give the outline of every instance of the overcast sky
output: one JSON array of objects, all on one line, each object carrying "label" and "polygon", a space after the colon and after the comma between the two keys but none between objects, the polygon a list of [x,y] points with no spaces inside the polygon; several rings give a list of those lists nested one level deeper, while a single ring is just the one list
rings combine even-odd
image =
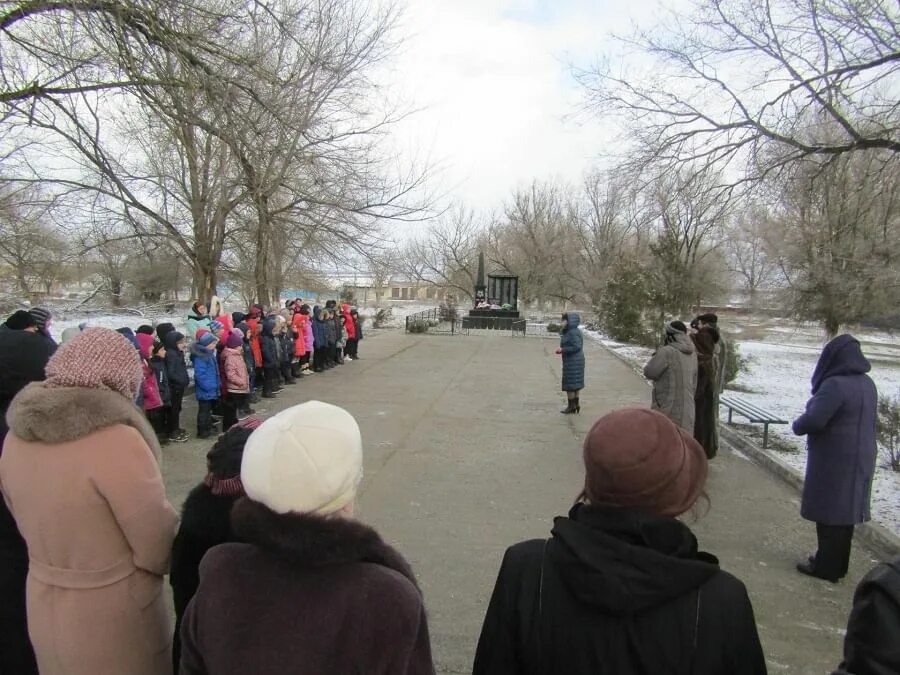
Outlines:
[{"label": "overcast sky", "polygon": [[448,196],[479,210],[498,208],[516,186],[529,184],[533,178],[578,181],[584,171],[595,163],[605,144],[615,143],[613,129],[598,119],[572,117],[582,99],[570,73],[570,64],[587,65],[607,48],[609,32],[628,33],[633,20],[645,25],[653,16],[655,3],[641,0],[407,0],[401,32],[407,36],[390,81],[390,88],[421,110],[398,129],[395,139],[407,152],[429,157],[442,168],[437,187]]}]

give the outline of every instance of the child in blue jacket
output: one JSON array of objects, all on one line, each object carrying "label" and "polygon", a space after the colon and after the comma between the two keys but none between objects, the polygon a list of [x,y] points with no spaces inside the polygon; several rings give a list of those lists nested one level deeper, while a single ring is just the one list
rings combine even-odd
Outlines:
[{"label": "child in blue jacket", "polygon": [[217,339],[213,333],[202,333],[201,337],[191,345],[190,357],[194,367],[194,374],[195,394],[198,402],[197,429],[198,438],[209,438],[215,430],[212,418],[212,412],[213,402],[219,400],[221,393],[221,386],[216,349]]}]

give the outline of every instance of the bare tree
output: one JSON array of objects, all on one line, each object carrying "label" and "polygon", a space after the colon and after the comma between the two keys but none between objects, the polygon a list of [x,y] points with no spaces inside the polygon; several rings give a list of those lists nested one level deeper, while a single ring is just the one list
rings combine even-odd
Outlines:
[{"label": "bare tree", "polygon": [[777,239],[777,226],[767,208],[760,203],[750,203],[734,214],[727,227],[725,246],[731,271],[740,280],[742,288],[747,294],[751,308],[757,308],[759,291],[774,284],[779,276],[779,268],[774,243]]},{"label": "bare tree", "polygon": [[791,181],[780,185],[781,203],[776,215],[781,221],[784,239],[778,242],[779,261],[788,282],[784,298],[789,308],[800,318],[821,322],[829,337],[837,334],[841,326],[886,316],[895,311],[900,301],[900,177],[894,157],[889,154],[870,153],[865,155],[849,156],[833,162],[809,159],[795,169]]},{"label": "bare tree", "polygon": [[535,182],[529,188],[516,191],[507,206],[503,218],[492,224],[488,231],[489,255],[492,262],[503,271],[519,276],[519,296],[525,302],[572,301],[583,285],[577,258],[577,238],[578,206],[565,189],[553,184]]},{"label": "bare tree", "polygon": [[694,167],[729,166],[733,182],[742,178],[755,180],[810,155],[828,157],[867,149],[899,153],[897,76],[900,63],[898,44],[899,7],[894,0],[694,0],[687,11],[673,10],[657,30],[641,32],[624,41],[628,48],[648,58],[640,72],[615,70],[611,62],[579,73],[590,107],[600,113],[621,114],[638,142],[637,160],[642,163],[652,162],[661,173],[688,165]]},{"label": "bare tree", "polygon": [[655,239],[648,245],[652,258],[648,269],[653,277],[652,296],[660,314],[682,316],[709,291],[716,276],[715,272],[722,231],[730,206],[728,201],[721,199],[715,189],[719,177],[707,171],[693,174],[686,172],[657,182],[654,190],[655,214]]},{"label": "bare tree", "polygon": [[457,205],[430,224],[426,232],[409,244],[401,260],[400,267],[403,272],[414,275],[415,280],[452,289],[473,300],[476,280],[478,257],[484,229],[474,212],[461,205]]},{"label": "bare tree", "polygon": [[640,191],[634,187],[625,168],[591,174],[584,180],[579,219],[574,231],[577,244],[577,259],[582,269],[579,275],[584,293],[595,303],[608,282],[618,260],[629,247],[639,245],[646,237],[652,218],[648,209],[643,208]]},{"label": "bare tree", "polygon": [[70,250],[65,239],[58,234],[47,217],[49,201],[32,188],[4,182],[0,187],[0,261],[13,271],[17,292],[29,296],[38,286],[46,293],[50,293],[54,284],[65,275]]}]

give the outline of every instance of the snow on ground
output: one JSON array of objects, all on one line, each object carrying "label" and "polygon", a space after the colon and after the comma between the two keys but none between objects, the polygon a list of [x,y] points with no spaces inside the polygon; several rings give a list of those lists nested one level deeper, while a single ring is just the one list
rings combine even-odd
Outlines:
[{"label": "snow on ground", "polygon": [[[772,342],[744,341],[739,343],[742,355],[750,358],[748,371],[740,374],[734,384],[741,390],[738,395],[791,421],[801,414],[810,395],[810,379],[821,349],[787,342],[776,343]],[[900,475],[879,465],[873,482],[872,503],[873,517],[900,535]],[[900,351],[892,359],[887,350],[871,349],[867,344],[877,342],[866,335],[860,334],[863,347],[872,364],[871,376],[880,394],[900,398]],[[787,425],[770,426],[770,434],[794,451],[776,451],[780,458],[803,474],[806,465],[805,438],[794,436]],[[899,346],[895,338],[894,344],[879,342],[889,348]],[[720,414],[727,415],[723,407]]]},{"label": "snow on ground", "polygon": [[158,323],[171,322],[179,332],[185,333],[186,328],[187,312],[169,314],[161,313],[142,317],[131,314],[86,314],[74,315],[58,319],[54,318],[51,327],[51,333],[57,341],[61,340],[62,332],[69,327],[79,325],[83,323],[91,327],[103,327],[113,329],[127,327],[133,330],[142,325],[150,325],[155,327]]},{"label": "snow on ground", "polygon": [[600,332],[586,329],[582,327],[581,329],[584,334],[599,342],[612,351],[628,361],[637,368],[642,369],[644,365],[652,356],[653,350],[645,347],[624,343],[618,342],[612,339]]},{"label": "snow on ground", "polygon": [[[802,414],[810,394],[810,379],[824,342],[824,334],[814,325],[782,324],[775,326],[734,327],[732,341],[738,342],[741,355],[748,360],[747,370],[740,373],[733,385],[735,394],[790,421]],[[860,331],[855,333],[872,365],[871,375],[881,395],[900,397],[900,338],[881,332]],[[874,519],[900,535],[900,474],[884,468],[881,456],[873,484],[872,509]],[[803,474],[806,466],[805,438],[793,436],[789,425],[771,425],[770,430],[770,451]],[[584,330],[586,334],[640,368],[649,358],[652,351],[643,347],[618,343],[597,332]],[[759,339],[740,340],[741,333],[760,335]],[[723,424],[727,419],[727,410],[723,407],[720,411]],[[754,432],[761,438],[761,425],[753,425]],[[738,423],[746,422],[736,415],[732,418]],[[749,427],[743,426],[737,430],[744,432]]]}]

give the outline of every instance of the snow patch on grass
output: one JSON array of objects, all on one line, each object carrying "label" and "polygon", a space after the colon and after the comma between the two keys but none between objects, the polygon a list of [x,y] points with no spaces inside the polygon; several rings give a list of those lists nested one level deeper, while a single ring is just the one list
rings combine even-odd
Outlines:
[{"label": "snow patch on grass", "polygon": [[[810,393],[810,379],[824,343],[824,335],[818,327],[810,324],[785,324],[776,326],[726,326],[738,344],[742,356],[748,359],[748,367],[730,386],[736,395],[791,422],[803,412]],[[854,334],[861,342],[865,354],[872,364],[871,376],[881,395],[900,396],[900,338],[887,333],[860,331]],[[900,535],[900,474],[882,466],[880,457],[872,487],[872,512],[874,520]],[[805,473],[806,459],[805,438],[794,436],[789,425],[770,425],[770,451],[801,474]],[[639,346],[619,343],[598,332],[584,330],[585,334],[623,357],[640,370],[652,354],[652,350]],[[735,415],[736,428],[743,433],[752,428],[751,434],[761,446],[762,425],[744,425],[745,420]],[[723,425],[727,420],[727,410],[723,406],[720,410]],[[742,333],[754,335],[760,339],[739,339]]]}]

